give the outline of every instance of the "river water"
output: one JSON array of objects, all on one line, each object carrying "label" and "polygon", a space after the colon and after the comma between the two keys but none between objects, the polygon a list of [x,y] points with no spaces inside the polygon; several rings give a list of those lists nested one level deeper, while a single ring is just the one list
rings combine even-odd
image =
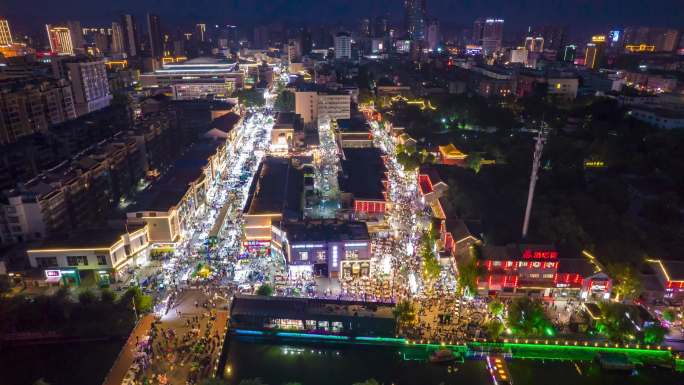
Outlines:
[{"label": "river water", "polygon": [[[445,384],[488,385],[493,383],[483,360],[469,360],[451,365],[438,365],[426,363],[422,354],[417,354],[409,348],[404,348],[362,345],[291,343],[284,344],[244,338],[234,339],[229,344],[227,366],[231,371],[224,370],[224,376],[236,385],[243,379],[260,378],[267,385],[279,385],[291,382],[297,382],[303,385],[349,385],[372,378],[385,385],[416,385]],[[667,385],[684,384],[684,374],[658,369],[640,369],[634,373],[610,372],[604,371],[593,362],[510,360],[508,364],[514,385]]]}]

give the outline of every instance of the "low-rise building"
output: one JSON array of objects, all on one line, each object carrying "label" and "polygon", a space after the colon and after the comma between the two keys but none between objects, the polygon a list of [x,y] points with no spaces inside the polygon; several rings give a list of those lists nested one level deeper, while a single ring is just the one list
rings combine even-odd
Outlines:
[{"label": "low-rise building", "polygon": [[30,267],[44,271],[46,283],[67,285],[79,285],[84,280],[90,280],[101,285],[106,285],[118,279],[130,261],[132,257],[146,248],[149,242],[147,227],[136,227],[130,226],[126,229],[106,229],[82,231],[48,238],[35,245],[31,245],[27,251]]},{"label": "low-rise building", "polygon": [[338,179],[343,204],[351,209],[353,217],[357,220],[374,220],[383,218],[389,204],[386,199],[387,173],[382,152],[377,148],[343,148],[342,170]]},{"label": "low-rise building", "polygon": [[303,209],[304,173],[292,163],[292,159],[267,157],[262,160],[252,181],[243,213],[244,221],[244,234],[243,247],[255,249],[262,249],[270,247],[273,231],[273,226],[285,221],[301,219]]},{"label": "low-rise building", "polygon": [[227,158],[225,141],[206,139],[193,144],[164,174],[161,178],[136,197],[136,203],[127,209],[127,223],[147,226],[150,242],[173,244],[180,240],[184,239],[192,226],[196,226],[195,221],[207,212],[207,194],[210,187],[216,180],[220,166]]},{"label": "low-rise building", "polygon": [[227,99],[234,91],[243,88],[244,73],[239,70],[237,63],[231,63],[224,59],[205,57],[201,57],[178,63],[167,63],[153,72],[142,74],[140,78],[142,86],[148,88],[169,88],[175,100],[186,100],[213,97],[219,99]]},{"label": "low-rise building", "polygon": [[352,222],[328,220],[310,221],[283,222],[273,226],[272,245],[272,253],[283,258],[287,262],[291,276],[302,273],[342,279],[349,278],[366,277],[370,276],[370,238],[366,224],[362,222]]},{"label": "low-rise building", "polygon": [[304,125],[303,120],[299,115],[293,112],[279,112],[276,116],[275,122],[271,134],[271,149],[277,151],[287,151],[304,148],[306,144],[305,141]]},{"label": "low-rise building", "polygon": [[652,108],[641,107],[637,108],[634,108],[628,111],[629,116],[658,128],[665,129],[675,129],[684,128],[684,111],[679,111],[661,108]]},{"label": "low-rise building", "polygon": [[328,335],[328,338],[394,337],[396,327],[393,304],[335,300],[331,299],[253,296],[237,294],[232,302],[230,312],[230,330],[238,335],[245,334],[250,336],[272,333],[282,337],[295,336],[300,333]]}]

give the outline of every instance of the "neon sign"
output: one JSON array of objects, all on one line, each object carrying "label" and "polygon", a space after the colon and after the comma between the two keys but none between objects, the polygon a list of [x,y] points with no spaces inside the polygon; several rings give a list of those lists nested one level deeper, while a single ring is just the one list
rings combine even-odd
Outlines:
[{"label": "neon sign", "polygon": [[558,255],[558,252],[554,251],[533,251],[528,249],[524,251],[522,255],[523,259],[557,259]]}]

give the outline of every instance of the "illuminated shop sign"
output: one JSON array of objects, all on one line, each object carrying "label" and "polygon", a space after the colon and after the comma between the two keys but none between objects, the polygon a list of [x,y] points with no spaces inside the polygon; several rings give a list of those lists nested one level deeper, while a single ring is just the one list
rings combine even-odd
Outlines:
[{"label": "illuminated shop sign", "polygon": [[557,259],[558,256],[558,252],[554,251],[533,251],[528,249],[524,251],[522,255],[523,259]]},{"label": "illuminated shop sign", "polygon": [[367,246],[367,242],[353,242],[351,243],[345,243],[344,246],[347,247],[363,247]]},{"label": "illuminated shop sign", "polygon": [[61,277],[61,271],[59,270],[46,270],[45,273],[46,277],[49,278],[57,278]]},{"label": "illuminated shop sign", "polygon": [[320,244],[302,244],[298,245],[292,245],[292,248],[295,249],[299,249],[306,248],[304,249],[315,248],[322,248],[326,246],[324,245]]}]

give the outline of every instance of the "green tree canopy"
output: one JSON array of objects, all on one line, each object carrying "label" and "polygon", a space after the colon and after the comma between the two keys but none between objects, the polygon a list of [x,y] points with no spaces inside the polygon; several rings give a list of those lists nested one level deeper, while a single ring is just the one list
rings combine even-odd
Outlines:
[{"label": "green tree canopy", "polygon": [[457,291],[460,295],[464,295],[467,293],[473,295],[478,292],[477,281],[479,271],[476,258],[470,258],[466,261],[461,261],[457,263],[458,270],[457,285]]},{"label": "green tree canopy", "polygon": [[284,90],[278,96],[275,102],[274,108],[278,111],[285,112],[291,112],[295,110],[295,95],[292,91]]},{"label": "green tree canopy", "polygon": [[515,334],[523,336],[552,336],[556,334],[552,324],[548,318],[542,303],[538,300],[527,297],[522,297],[514,300],[509,307],[508,314],[507,325],[512,329]]},{"label": "green tree canopy", "polygon": [[257,289],[256,294],[258,295],[265,296],[269,296],[273,295],[273,288],[271,285],[267,284],[263,284]]},{"label": "green tree canopy", "polygon": [[248,107],[260,107],[265,105],[265,101],[263,91],[254,88],[250,89],[237,90],[233,95],[238,98],[239,102]]},{"label": "green tree canopy", "polygon": [[416,314],[415,305],[409,300],[405,299],[397,303],[393,311],[395,318],[400,325],[410,325],[414,323],[416,319]]}]

